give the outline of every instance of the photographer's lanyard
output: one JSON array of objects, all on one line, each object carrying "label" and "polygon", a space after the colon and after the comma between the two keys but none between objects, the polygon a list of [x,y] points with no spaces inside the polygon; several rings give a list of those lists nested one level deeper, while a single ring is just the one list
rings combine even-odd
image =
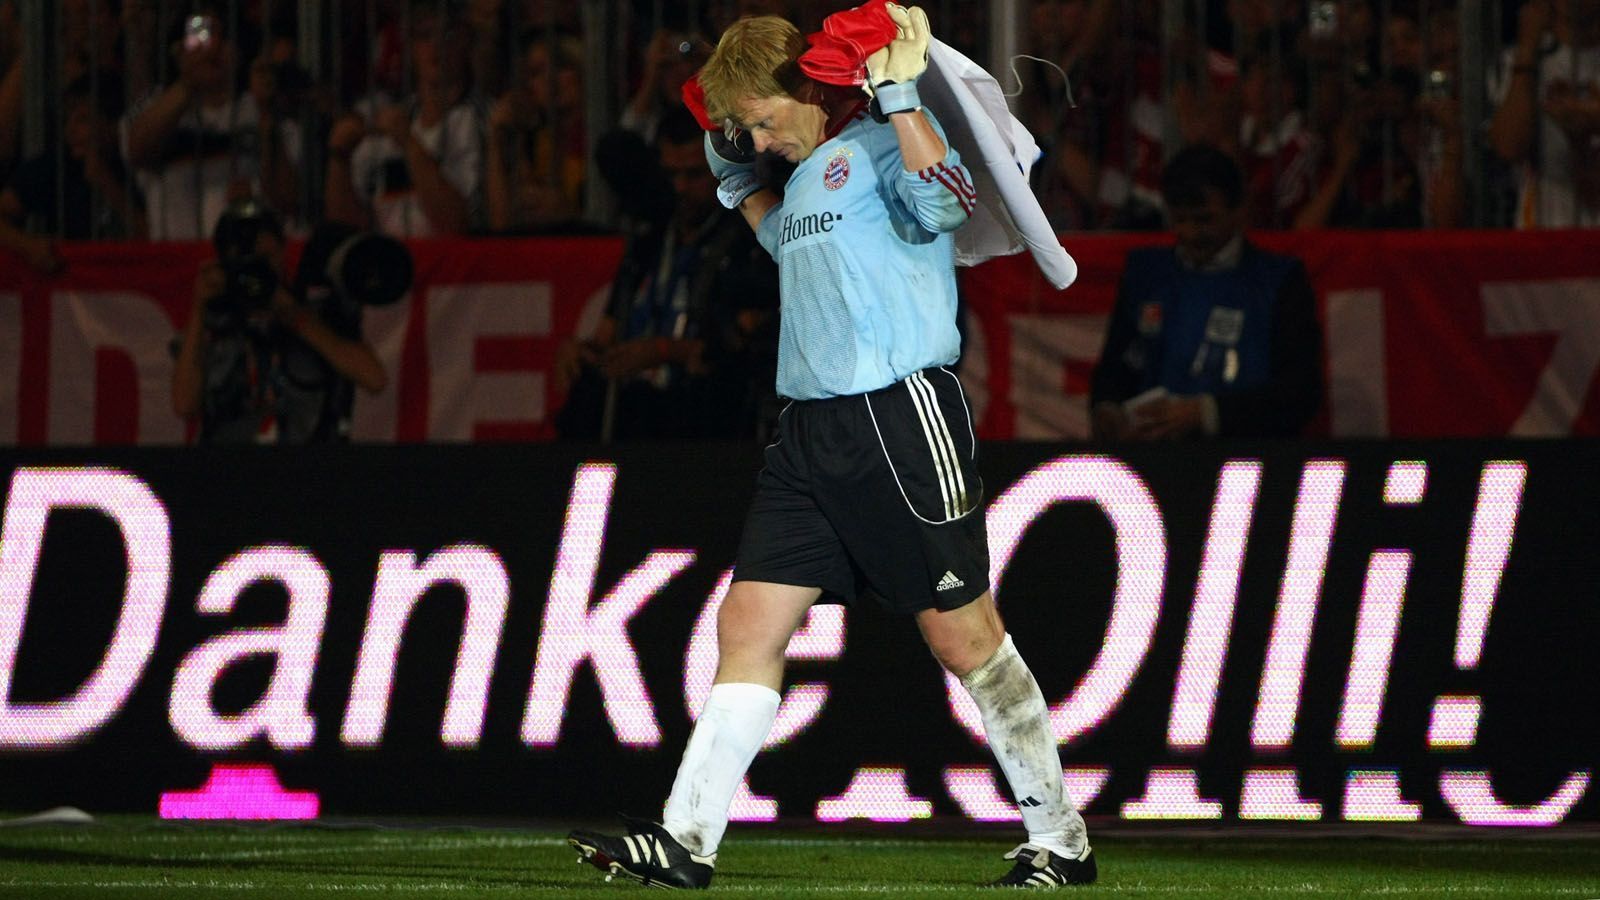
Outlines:
[{"label": "photographer's lanyard", "polygon": [[[644,280],[635,296],[635,303],[627,324],[625,339],[647,337],[680,339],[686,336],[689,329],[688,316],[689,285],[695,268],[699,261],[695,245],[679,246],[675,233],[669,231],[663,239],[654,274]],[[674,366],[661,364],[639,372],[638,377],[645,379],[659,389],[667,389],[674,378]]]},{"label": "photographer's lanyard", "polygon": [[688,335],[688,288],[699,258],[694,245],[679,246],[675,234],[669,233],[664,239],[655,273],[642,288],[629,324],[629,337],[657,336],[678,339]]},{"label": "photographer's lanyard", "polygon": [[277,402],[273,385],[272,368],[269,356],[267,365],[263,367],[261,357],[262,348],[251,343],[246,349],[245,356],[247,394],[250,414],[256,418],[256,443],[270,444],[278,442]]}]

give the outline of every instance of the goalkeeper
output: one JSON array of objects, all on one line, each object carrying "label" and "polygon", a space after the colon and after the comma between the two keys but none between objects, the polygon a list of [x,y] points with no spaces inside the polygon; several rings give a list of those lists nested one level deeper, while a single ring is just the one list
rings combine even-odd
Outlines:
[{"label": "goalkeeper", "polygon": [[[1000,621],[988,584],[989,560],[971,412],[951,365],[958,357],[953,232],[966,223],[976,200],[971,178],[936,120],[920,104],[916,83],[927,66],[929,31],[924,12],[874,0],[820,40],[852,44],[865,62],[861,86],[828,84],[807,76],[807,42],[790,23],[775,17],[744,18],[730,27],[693,84],[703,91],[703,112],[708,156],[724,205],[740,210],[780,267],[781,315],[777,389],[792,401],[780,416],[777,441],[768,447],[718,626],[719,664],[715,682],[687,745],[660,824],[630,818],[623,838],[575,830],[568,840],[591,864],[651,885],[707,887],[732,798],[777,716],[787,643],[814,603],[849,603],[866,593],[892,612],[913,615],[934,657],[968,689],[1023,817],[1029,839],[1005,856],[1013,866],[996,884],[1044,888],[1093,881],[1097,872],[1082,819],[1065,793],[1061,766],[1043,695]],[[755,155],[765,151],[796,164],[781,198],[755,177]]]}]

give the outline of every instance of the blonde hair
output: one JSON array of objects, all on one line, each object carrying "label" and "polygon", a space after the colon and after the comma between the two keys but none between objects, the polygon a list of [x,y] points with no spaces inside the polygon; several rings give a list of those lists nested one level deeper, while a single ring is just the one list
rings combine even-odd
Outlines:
[{"label": "blonde hair", "polygon": [[740,18],[722,34],[716,48],[697,77],[704,91],[708,116],[714,121],[738,120],[735,105],[740,99],[748,97],[762,98],[795,93],[805,79],[796,62],[806,48],[805,40],[796,27],[786,20],[775,16]]}]

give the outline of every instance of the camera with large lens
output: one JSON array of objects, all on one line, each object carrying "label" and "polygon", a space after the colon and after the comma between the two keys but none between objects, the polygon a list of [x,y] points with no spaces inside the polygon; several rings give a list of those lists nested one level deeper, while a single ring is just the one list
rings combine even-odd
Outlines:
[{"label": "camera with large lens", "polygon": [[347,305],[366,306],[386,306],[399,301],[411,287],[413,268],[409,251],[400,241],[384,235],[336,223],[327,223],[316,228],[305,244],[295,284],[295,294],[310,303],[320,294],[331,294],[331,299]]},{"label": "camera with large lens", "polygon": [[279,277],[273,262],[260,246],[259,240],[262,234],[272,234],[281,244],[284,234],[281,222],[271,210],[255,199],[246,199],[231,204],[219,219],[213,233],[213,242],[224,277],[225,285],[223,292],[211,298],[206,304],[206,325],[214,331],[227,332],[240,330],[263,318],[259,315],[269,309],[279,285]]}]

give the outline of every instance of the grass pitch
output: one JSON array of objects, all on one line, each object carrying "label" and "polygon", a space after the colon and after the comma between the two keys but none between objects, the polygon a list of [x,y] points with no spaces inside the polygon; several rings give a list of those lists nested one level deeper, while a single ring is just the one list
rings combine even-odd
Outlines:
[{"label": "grass pitch", "polygon": [[[0,897],[272,897],[380,895],[386,898],[435,897],[622,897],[643,889],[621,879],[608,885],[593,867],[579,865],[555,828],[176,825],[131,816],[78,826],[0,828]],[[1457,831],[1423,838],[1407,828],[1374,834],[1330,829],[1310,837],[1246,829],[1144,833],[1102,827],[1094,833],[1102,880],[1069,895],[1237,900],[1242,896],[1288,896],[1440,898],[1600,898],[1600,834],[1590,831],[1567,837]],[[923,826],[825,830],[736,827],[722,851],[713,895],[767,898],[873,895],[994,898],[995,892],[974,887],[1006,870],[1000,857],[1018,838],[1009,831],[936,835]]]}]

